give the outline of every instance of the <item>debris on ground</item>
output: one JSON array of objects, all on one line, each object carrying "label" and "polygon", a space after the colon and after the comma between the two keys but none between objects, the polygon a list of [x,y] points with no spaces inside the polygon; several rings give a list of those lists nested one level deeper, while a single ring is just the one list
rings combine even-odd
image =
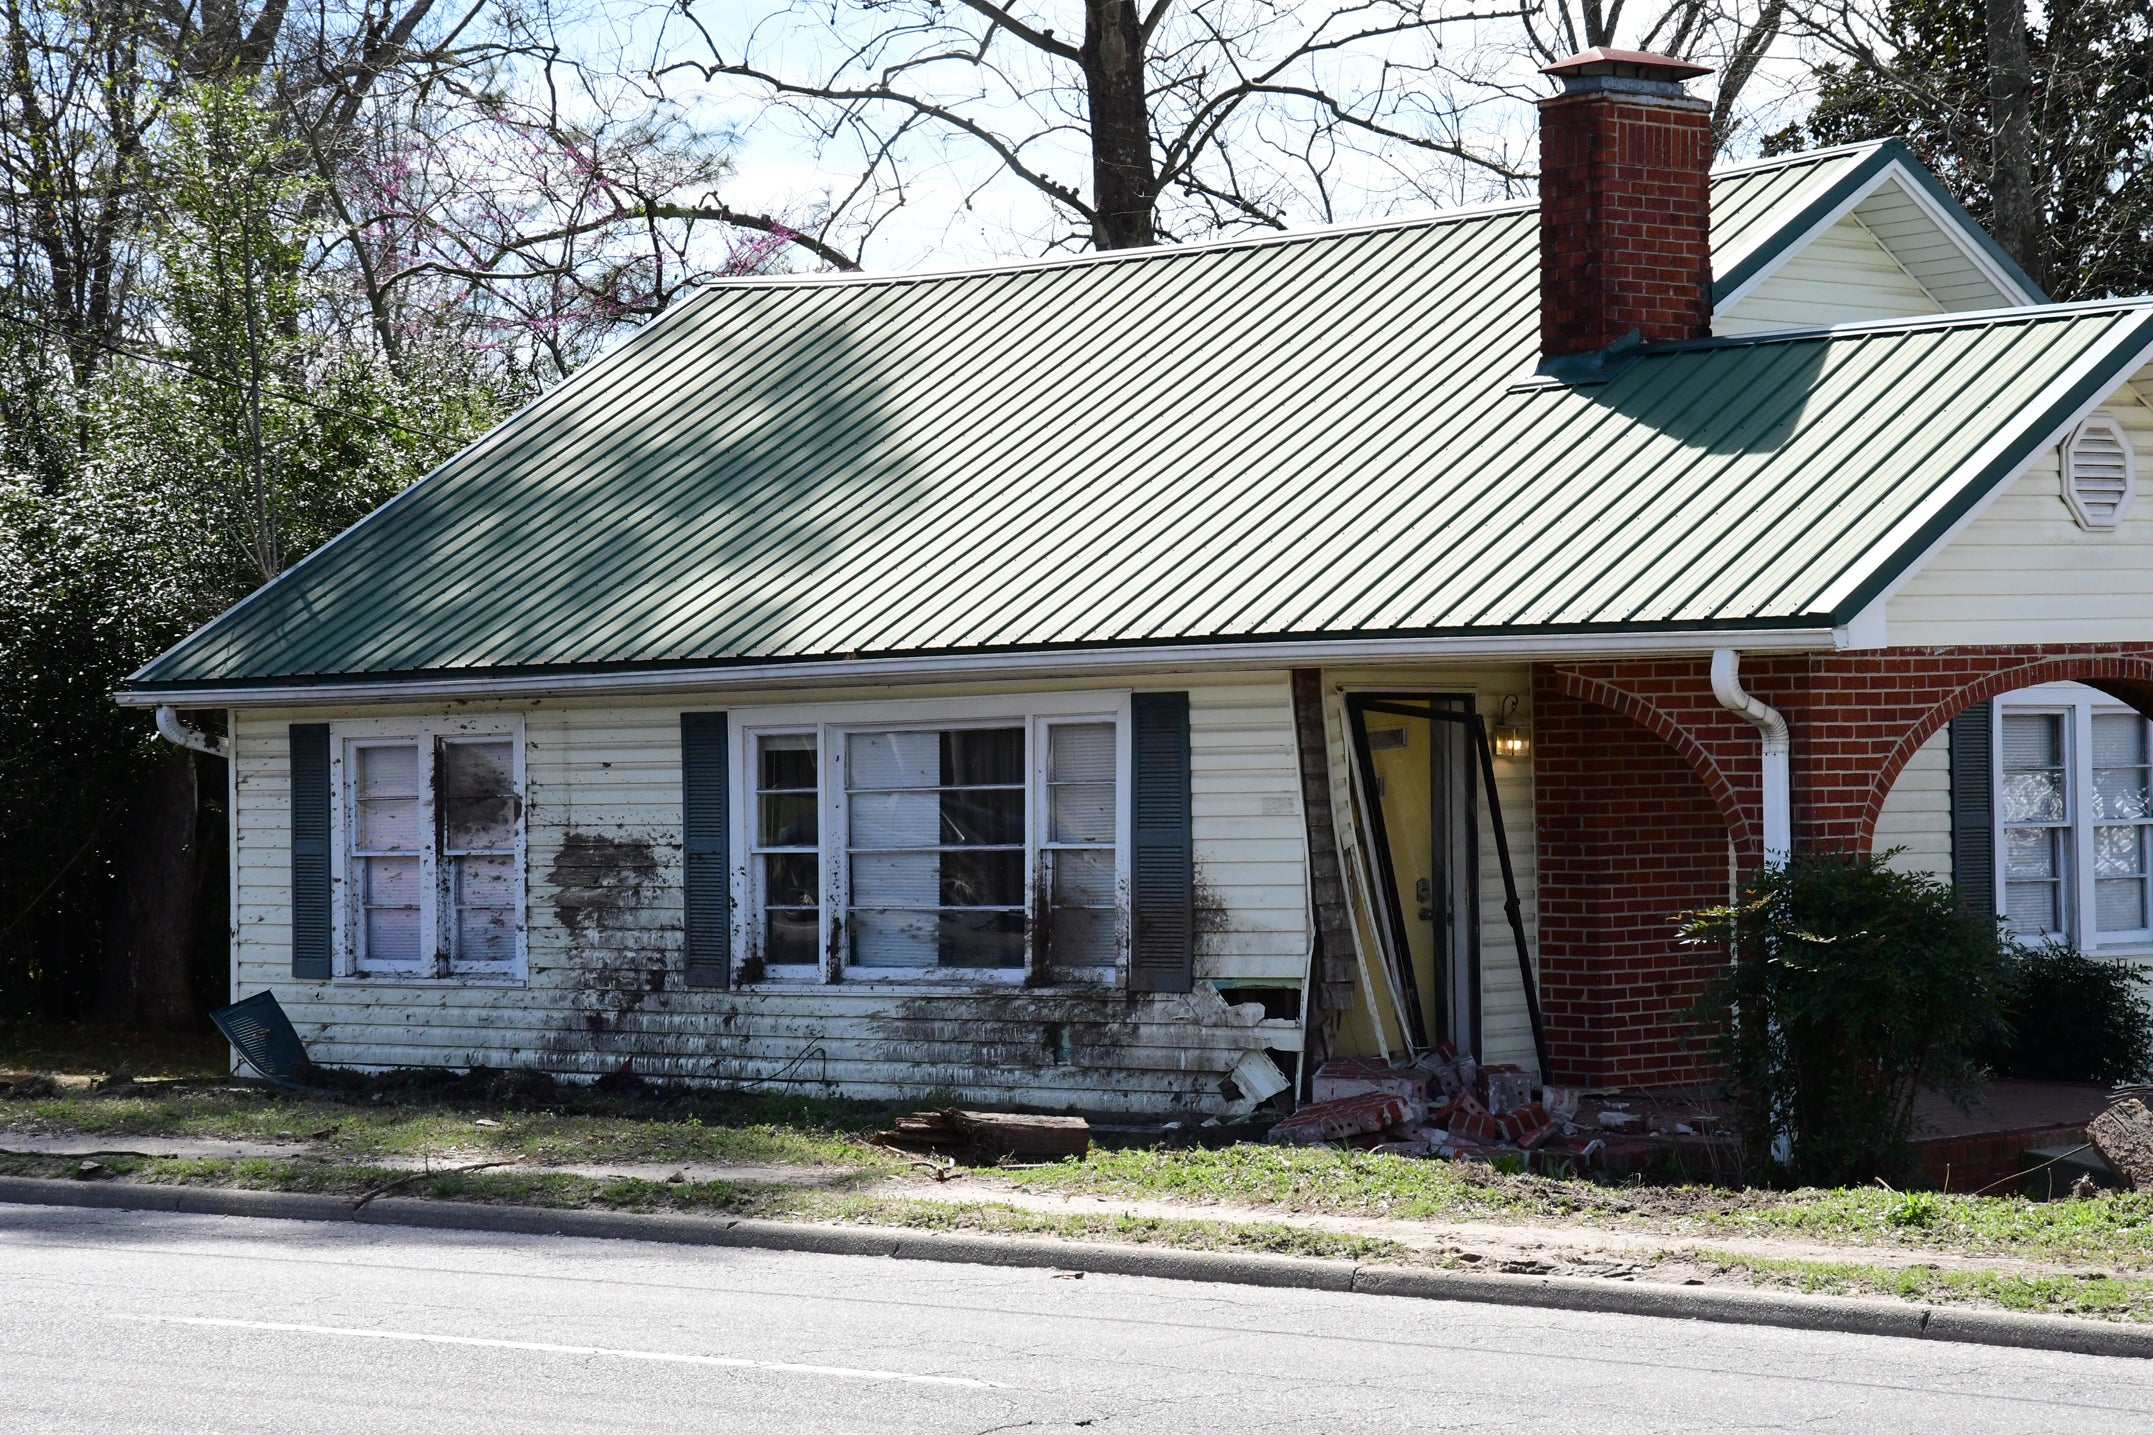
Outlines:
[{"label": "debris on ground", "polygon": [[939,1152],[962,1151],[990,1158],[1055,1160],[1088,1153],[1092,1134],[1087,1120],[1077,1117],[945,1109],[900,1116],[891,1129],[874,1133],[870,1143],[909,1152]]},{"label": "debris on ground", "polygon": [[2087,1133],[2088,1140],[2129,1188],[2136,1191],[2153,1191],[2153,1111],[2141,1100],[2134,1097],[2116,1102],[2089,1123]]},{"label": "debris on ground", "polygon": [[1585,1171],[1631,1176],[1670,1162],[1713,1171],[1732,1160],[1721,1133],[1725,1113],[1708,1105],[1659,1094],[1596,1092],[1574,1086],[1547,1086],[1536,1091],[1531,1072],[1511,1063],[1479,1064],[1444,1044],[1403,1063],[1356,1056],[1326,1062],[1311,1075],[1311,1102],[1274,1125],[1269,1138],[1279,1144],[1338,1144],[1412,1158],[1514,1160],[1522,1169]]},{"label": "debris on ground", "polygon": [[36,1074],[19,1078],[11,1082],[0,1083],[0,1098],[22,1100],[52,1098],[59,1094],[59,1085],[50,1075]]},{"label": "debris on ground", "polygon": [[1269,1131],[1269,1140],[1275,1144],[1311,1145],[1394,1132],[1403,1133],[1419,1126],[1424,1112],[1423,1103],[1410,1097],[1382,1091],[1364,1091],[1358,1094],[1311,1103],[1277,1122]]}]

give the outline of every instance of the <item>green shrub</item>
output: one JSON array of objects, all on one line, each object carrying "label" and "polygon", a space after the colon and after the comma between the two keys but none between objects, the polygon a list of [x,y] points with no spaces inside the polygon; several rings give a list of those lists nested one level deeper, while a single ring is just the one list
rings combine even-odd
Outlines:
[{"label": "green shrub", "polygon": [[2016,1078],[2100,1082],[2134,1081],[2153,1075],[2153,1006],[2142,992],[2150,980],[2146,972],[2126,964],[2090,958],[2064,944],[2019,949],[2013,954],[2007,1027],[1986,1055],[1996,1074]]},{"label": "green shrub", "polygon": [[1907,1173],[1915,1166],[1909,1142],[1915,1096],[1925,1086],[1963,1094],[1983,1075],[1979,1058],[2002,1028],[2011,959],[1994,921],[1962,911],[1949,885],[1889,868],[1882,858],[1815,850],[1746,876],[1732,905],[1685,914],[1679,919],[1683,940],[1708,953],[1718,969],[1709,986],[1704,1010],[1715,1021],[1752,1164],[1761,1172],[1816,1185],[1843,1185]]}]

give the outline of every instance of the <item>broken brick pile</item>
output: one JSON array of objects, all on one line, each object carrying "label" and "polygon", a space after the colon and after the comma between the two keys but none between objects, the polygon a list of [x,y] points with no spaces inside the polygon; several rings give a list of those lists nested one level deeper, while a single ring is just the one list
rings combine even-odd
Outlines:
[{"label": "broken brick pile", "polygon": [[1312,1076],[1311,1101],[1273,1126],[1269,1137],[1274,1143],[1343,1145],[1408,1157],[1490,1160],[1510,1151],[1532,1169],[1594,1169],[1626,1174],[1642,1170],[1684,1145],[1706,1142],[1717,1115],[1688,1104],[1649,1097],[1616,1098],[1571,1087],[1546,1087],[1536,1097],[1530,1072],[1511,1064],[1481,1065],[1444,1044],[1410,1062],[1392,1063],[1370,1058],[1345,1058],[1326,1063]]}]

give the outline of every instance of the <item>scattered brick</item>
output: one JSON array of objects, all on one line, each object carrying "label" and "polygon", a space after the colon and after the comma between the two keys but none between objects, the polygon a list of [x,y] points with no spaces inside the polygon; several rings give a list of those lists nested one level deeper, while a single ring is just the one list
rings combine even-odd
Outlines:
[{"label": "scattered brick", "polygon": [[1389,1094],[1424,1103],[1428,1088],[1428,1073],[1412,1068],[1395,1068],[1376,1058],[1346,1058],[1327,1062],[1318,1068],[1311,1082],[1311,1100],[1320,1103],[1370,1093]]},{"label": "scattered brick", "polygon": [[1501,1115],[1523,1106],[1532,1099],[1531,1076],[1521,1067],[1510,1064],[1496,1064],[1480,1067],[1478,1074],[1478,1093],[1484,1106],[1492,1114]]},{"label": "scattered brick", "polygon": [[1388,1093],[1373,1092],[1307,1105],[1274,1125],[1268,1136],[1273,1143],[1312,1145],[1380,1132],[1422,1119],[1422,1106],[1406,1097]]}]

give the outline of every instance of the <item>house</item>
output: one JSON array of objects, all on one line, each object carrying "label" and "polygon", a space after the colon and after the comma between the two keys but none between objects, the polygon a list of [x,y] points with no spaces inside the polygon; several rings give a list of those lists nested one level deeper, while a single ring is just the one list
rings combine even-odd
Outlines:
[{"label": "house", "polygon": [[190,742],[224,708],[231,752],[233,994],[273,990],[323,1062],[638,1071],[649,1075],[1103,1111],[1245,1111],[1333,1053],[1394,1053],[1443,1040],[1571,1082],[1648,1085],[1693,1077],[1701,1056],[1686,1020],[1703,968],[1672,939],[1671,914],[1725,898],[1735,871],[1802,844],[1898,848],[2019,922],[2121,957],[2149,952],[2147,721],[2153,709],[2153,508],[2132,497],[2153,456],[2153,300],[2051,304],[1896,142],[1834,149],[1711,172],[1708,108],[1681,88],[1699,70],[1652,56],[1592,51],[1550,68],[1563,91],[1542,103],[1542,199],[1379,224],[932,274],[800,276],[715,283],[133,676],[120,695]]}]

